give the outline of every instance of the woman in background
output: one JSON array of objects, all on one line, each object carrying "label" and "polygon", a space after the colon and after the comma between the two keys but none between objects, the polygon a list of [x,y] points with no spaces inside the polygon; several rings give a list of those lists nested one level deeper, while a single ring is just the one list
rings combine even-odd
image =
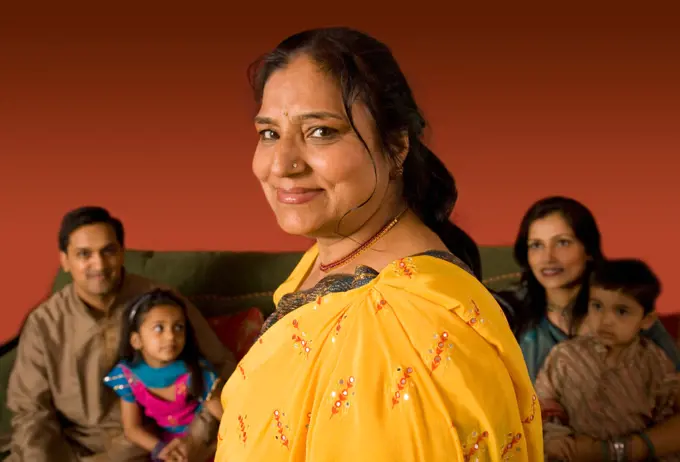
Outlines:
[{"label": "woman in background", "polygon": [[[604,259],[601,247],[601,235],[594,217],[588,208],[574,199],[556,196],[545,198],[532,205],[523,217],[514,246],[514,257],[522,269],[521,284],[509,291],[502,291],[496,294],[514,307],[513,329],[517,335],[532,381],[536,381],[536,377],[548,354],[556,344],[586,329],[583,321],[588,309],[588,280],[592,267]],[[642,333],[661,347],[680,371],[680,355],[673,339],[657,319],[651,327]]]}]

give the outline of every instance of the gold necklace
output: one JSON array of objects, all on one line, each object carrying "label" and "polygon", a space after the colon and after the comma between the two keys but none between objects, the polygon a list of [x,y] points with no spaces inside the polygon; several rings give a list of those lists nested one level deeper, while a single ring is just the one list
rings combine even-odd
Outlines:
[{"label": "gold necklace", "polygon": [[373,236],[343,258],[327,264],[320,263],[320,270],[325,273],[333,269],[343,265],[349,262],[357,257],[371,247],[396,225],[401,217],[407,209],[404,209],[390,222],[382,228]]}]

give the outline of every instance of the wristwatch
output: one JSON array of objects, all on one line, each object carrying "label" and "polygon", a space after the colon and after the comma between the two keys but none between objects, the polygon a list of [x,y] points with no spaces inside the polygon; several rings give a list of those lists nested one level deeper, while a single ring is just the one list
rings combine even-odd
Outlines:
[{"label": "wristwatch", "polygon": [[613,456],[615,456],[614,460],[617,462],[626,462],[626,445],[624,441],[618,439],[612,441]]}]

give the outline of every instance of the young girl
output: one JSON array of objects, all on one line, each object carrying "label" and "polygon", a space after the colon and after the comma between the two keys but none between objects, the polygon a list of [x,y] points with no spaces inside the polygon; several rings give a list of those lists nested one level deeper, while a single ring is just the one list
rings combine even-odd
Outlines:
[{"label": "young girl", "polygon": [[[126,438],[131,442],[149,451],[153,461],[187,461],[190,448],[188,429],[194,417],[204,406],[217,420],[221,419],[222,411],[217,392],[218,377],[209,364],[200,357],[192,328],[187,322],[185,303],[171,291],[156,289],[139,297],[128,306],[124,314],[118,363],[104,379],[105,384],[113,389],[121,399],[122,422]],[[161,430],[156,433],[150,431],[145,424],[143,416],[151,419]]]}]

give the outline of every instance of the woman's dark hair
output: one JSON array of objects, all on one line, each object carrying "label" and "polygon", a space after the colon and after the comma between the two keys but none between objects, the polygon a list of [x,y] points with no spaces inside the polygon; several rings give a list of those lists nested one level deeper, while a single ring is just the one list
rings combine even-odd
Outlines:
[{"label": "woman's dark hair", "polygon": [[535,277],[528,263],[528,248],[529,228],[535,221],[554,214],[559,214],[571,228],[575,236],[584,247],[589,260],[584,273],[581,278],[581,287],[573,303],[569,333],[573,334],[587,312],[589,292],[588,281],[593,265],[598,263],[604,259],[601,247],[601,236],[595,218],[588,208],[574,199],[558,196],[553,196],[541,200],[532,205],[523,217],[514,246],[514,257],[521,268],[521,293],[518,297],[521,301],[516,331],[518,335],[536,325],[545,315],[547,307],[546,293],[544,288]]},{"label": "woman's dark hair", "polygon": [[457,190],[454,178],[441,161],[422,141],[426,122],[415,100],[408,82],[388,47],[376,39],[361,32],[345,27],[332,27],[304,31],[286,38],[275,49],[258,60],[248,69],[257,104],[261,104],[265,85],[270,76],[276,71],[286,67],[294,57],[305,55],[318,64],[319,69],[334,77],[340,85],[344,108],[350,124],[368,152],[375,166],[372,153],[356,128],[352,115],[352,105],[359,100],[365,104],[373,118],[382,150],[396,165],[398,156],[405,148],[403,140],[405,134],[408,138],[408,153],[403,164],[403,196],[410,209],[431,229],[437,234],[451,252],[455,254],[469,266],[477,276],[481,277],[481,267],[478,249],[472,238],[449,220],[457,198]]},{"label": "woman's dark hair", "polygon": [[204,386],[203,374],[199,364],[200,353],[197,344],[194,331],[187,317],[186,305],[183,299],[170,290],[154,289],[132,300],[127,306],[123,314],[123,319],[119,350],[119,360],[134,364],[143,360],[141,353],[133,348],[130,342],[131,333],[137,333],[145,317],[155,306],[174,306],[182,310],[185,318],[185,346],[177,359],[184,361],[191,375],[191,383],[190,392],[195,398],[199,399],[203,396]]}]

